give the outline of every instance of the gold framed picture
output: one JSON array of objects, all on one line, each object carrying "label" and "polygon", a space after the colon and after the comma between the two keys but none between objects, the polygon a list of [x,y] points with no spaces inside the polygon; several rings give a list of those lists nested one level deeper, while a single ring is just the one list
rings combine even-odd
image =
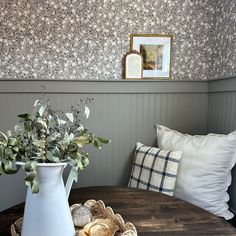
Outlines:
[{"label": "gold framed picture", "polygon": [[130,39],[131,46],[131,50],[135,50],[141,53],[143,60],[143,79],[171,79],[171,70],[172,54],[171,49],[172,51],[172,43],[173,35],[147,34],[131,34]]},{"label": "gold framed picture", "polygon": [[125,79],[142,79],[143,73],[143,59],[141,53],[140,53],[137,51],[133,50],[129,52],[125,55]]}]

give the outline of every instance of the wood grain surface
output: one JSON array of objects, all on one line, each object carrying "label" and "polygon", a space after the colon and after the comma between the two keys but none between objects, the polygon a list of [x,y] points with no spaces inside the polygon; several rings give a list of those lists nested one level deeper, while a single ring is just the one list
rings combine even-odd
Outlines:
[{"label": "wood grain surface", "polygon": [[[115,213],[121,214],[126,223],[128,220],[134,224],[140,236],[145,235],[179,236],[186,235],[236,235],[236,229],[222,219],[209,213],[204,210],[178,199],[160,193],[123,187],[89,187],[72,190],[70,197],[70,204],[82,202],[82,203],[89,199],[103,200],[106,206],[111,206]],[[22,216],[24,204],[21,204],[0,213],[0,236],[10,236],[10,225],[17,219]]]}]

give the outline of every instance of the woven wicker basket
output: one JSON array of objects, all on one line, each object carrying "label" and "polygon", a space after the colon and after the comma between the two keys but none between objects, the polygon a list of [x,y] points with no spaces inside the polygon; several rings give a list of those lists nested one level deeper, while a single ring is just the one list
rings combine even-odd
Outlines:
[{"label": "woven wicker basket", "polygon": [[[119,228],[119,230],[113,235],[116,236],[136,236],[138,235],[136,229],[133,224],[129,222],[125,223],[121,215],[119,214],[114,214],[114,213],[111,207],[106,207],[103,201],[99,200],[100,201],[91,200],[87,200],[84,205],[90,207],[92,214],[92,220],[101,219],[110,219],[114,221]],[[20,236],[23,218],[19,218],[15,223],[11,225],[11,235],[14,236]],[[78,206],[80,204],[75,204],[70,207],[71,211],[72,211],[74,207]],[[76,231],[78,235],[79,233],[79,228],[76,228]]]}]

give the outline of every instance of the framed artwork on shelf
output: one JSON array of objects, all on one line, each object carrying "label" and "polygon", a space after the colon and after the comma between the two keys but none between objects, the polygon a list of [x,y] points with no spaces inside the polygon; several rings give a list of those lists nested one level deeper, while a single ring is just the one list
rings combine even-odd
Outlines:
[{"label": "framed artwork on shelf", "polygon": [[130,38],[131,50],[136,50],[142,55],[143,59],[143,79],[171,79],[171,73],[172,51],[172,43],[173,35],[146,34],[131,34]]},{"label": "framed artwork on shelf", "polygon": [[143,75],[143,59],[141,53],[137,52],[139,51],[132,50],[126,54],[125,57],[125,79],[142,79]]}]

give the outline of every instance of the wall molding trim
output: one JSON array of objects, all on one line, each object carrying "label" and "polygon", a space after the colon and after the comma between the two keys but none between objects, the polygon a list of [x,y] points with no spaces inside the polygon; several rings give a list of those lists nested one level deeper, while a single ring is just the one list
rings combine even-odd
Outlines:
[{"label": "wall molding trim", "polygon": [[214,80],[208,81],[208,91],[209,93],[224,92],[231,92],[236,91],[236,77],[232,77],[230,78],[226,78],[218,80]]},{"label": "wall molding trim", "polygon": [[85,80],[20,80],[0,80],[0,94],[8,93],[42,93],[42,91],[45,93],[56,94],[60,93],[61,94],[65,93],[68,94],[145,94],[168,93],[208,93],[208,85],[206,81],[186,81],[164,80],[160,81],[147,80],[143,81],[137,80],[138,81],[125,80],[117,81]]},{"label": "wall molding trim", "polygon": [[196,81],[184,80],[33,80],[0,80],[0,94],[21,93],[28,93],[32,94],[36,93],[61,94],[142,94],[177,93],[208,93],[227,92],[231,92],[236,91],[236,77],[232,77],[230,78],[218,79],[206,81],[194,80]]}]

